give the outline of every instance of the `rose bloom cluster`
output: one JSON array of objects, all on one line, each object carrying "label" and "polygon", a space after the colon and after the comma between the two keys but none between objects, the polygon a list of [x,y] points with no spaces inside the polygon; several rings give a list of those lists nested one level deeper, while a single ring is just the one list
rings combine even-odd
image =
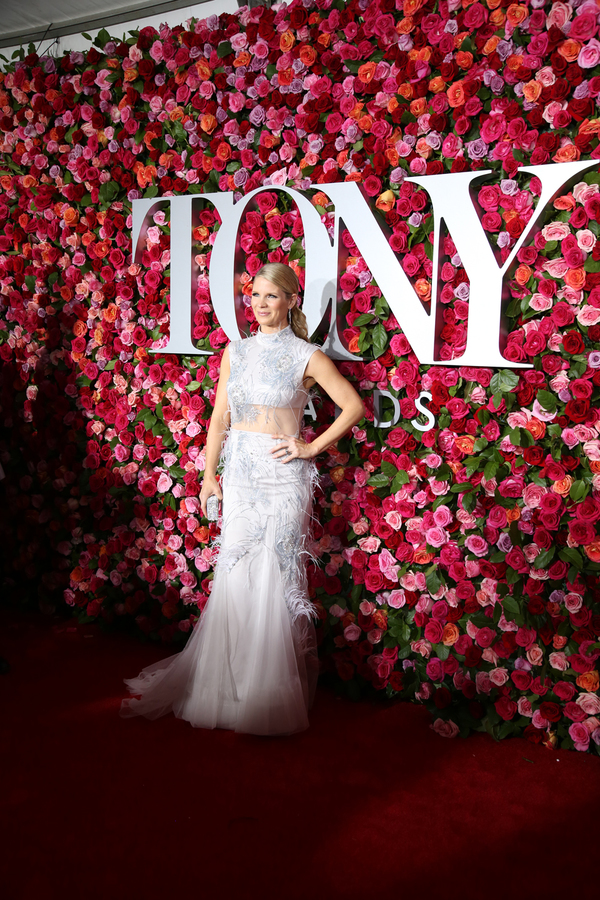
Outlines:
[{"label": "rose bloom cluster", "polygon": [[[254,326],[249,302],[250,280],[266,260],[289,262],[304,282],[302,219],[280,185],[306,190],[331,234],[336,224],[326,185],[356,180],[385,224],[389,241],[424,307],[432,302],[432,215],[428,193],[405,176],[493,169],[475,197],[481,221],[501,265],[529,224],[541,187],[521,165],[599,158],[600,14],[595,3],[401,0],[295,2],[273,9],[258,7],[173,28],[145,28],[124,43],[102,31],[94,47],[55,59],[31,53],[0,72],[0,372],[0,459],[8,475],[7,499],[18,542],[5,533],[13,579],[30,578],[46,607],[59,593],[82,619],[130,623],[155,640],[184,641],[210,595],[216,528],[202,519],[198,497],[207,427],[226,338],[212,310],[207,272],[220,217],[207,203],[193,222],[194,338],[201,355],[189,358],[164,355],[169,324],[170,230],[167,207],[158,207],[134,257],[131,248],[132,200],[230,190],[238,201],[257,186],[270,188],[247,207],[239,230],[247,268],[241,279],[249,330]],[[506,368],[502,372],[443,364],[460,360],[468,330],[469,280],[450,234],[442,238],[439,287],[440,365],[421,367],[348,231],[340,235],[346,258],[337,309],[339,337],[355,359],[339,364],[366,400],[367,418],[322,459],[312,551],[320,564],[309,569],[310,592],[318,611],[323,668],[354,696],[368,687],[428,704],[438,733],[450,737],[476,729],[584,750],[600,748],[598,572],[600,568],[600,177],[593,171],[553,201],[539,232],[526,240],[508,274]],[[396,397],[400,419],[388,428],[374,427],[373,390]],[[315,398],[316,420],[305,419],[309,440],[332,420],[333,403]],[[435,427],[421,431],[415,400],[428,391]]]}]

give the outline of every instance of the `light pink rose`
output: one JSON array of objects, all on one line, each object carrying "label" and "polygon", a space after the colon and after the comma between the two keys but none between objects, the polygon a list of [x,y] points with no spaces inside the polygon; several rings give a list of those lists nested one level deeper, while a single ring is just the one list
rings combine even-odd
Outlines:
[{"label": "light pink rose", "polygon": [[550,654],[549,659],[551,667],[559,671],[566,671],[569,667],[569,662],[564,652],[558,651]]},{"label": "light pink rose", "polygon": [[542,664],[544,657],[544,653],[542,649],[536,643],[530,648],[528,649],[526,654],[527,658],[531,665],[538,666]]},{"label": "light pink rose", "polygon": [[553,85],[556,81],[556,76],[553,71],[551,66],[546,66],[540,69],[536,75],[536,79],[542,86],[547,87]]},{"label": "light pink rose", "polygon": [[430,727],[433,729],[436,734],[446,738],[455,738],[459,733],[459,727],[451,720],[445,721],[441,718],[437,718]]},{"label": "light pink rose", "polygon": [[577,612],[581,608],[583,601],[581,595],[573,592],[569,592],[564,599],[564,604],[567,610],[571,613]]},{"label": "light pink rose", "polygon": [[576,232],[577,243],[580,249],[589,254],[593,249],[596,239],[595,235],[588,229],[583,229]]},{"label": "light pink rose", "polygon": [[444,528],[452,522],[452,514],[447,506],[441,505],[434,511],[433,516],[434,521],[437,526]]},{"label": "light pink rose", "polygon": [[498,687],[501,686],[507,682],[509,677],[507,668],[502,667],[498,667],[491,670],[489,674],[490,680],[492,684]]},{"label": "light pink rose", "polygon": [[597,324],[600,320],[600,309],[588,305],[584,305],[577,314],[577,319],[580,324],[586,327]]},{"label": "light pink rose", "polygon": [[575,749],[581,752],[585,752],[588,750],[590,739],[590,734],[584,723],[573,723],[569,728],[569,734],[574,743]]},{"label": "light pink rose", "polygon": [[394,608],[402,608],[406,602],[406,598],[404,590],[392,590],[390,593],[387,601],[388,605]]},{"label": "light pink rose", "polygon": [[523,716],[531,718],[533,714],[531,703],[525,696],[520,696],[517,702],[517,706],[519,714]]},{"label": "light pink rose", "polygon": [[561,434],[561,439],[569,449],[573,449],[579,443],[579,439],[577,435],[573,429],[569,428],[564,428]]},{"label": "light pink rose", "polygon": [[422,657],[427,658],[430,656],[432,647],[431,643],[428,640],[422,639],[415,641],[411,642],[411,649],[413,653],[419,653]]},{"label": "light pink rose", "polygon": [[553,24],[561,30],[571,17],[573,10],[571,6],[562,2],[554,2],[546,18],[546,27],[549,30]]},{"label": "light pink rose", "polygon": [[401,528],[402,524],[402,517],[397,511],[393,510],[385,514],[384,519],[388,525],[397,531]]},{"label": "light pink rose", "polygon": [[347,641],[354,641],[359,640],[361,634],[361,630],[359,626],[355,624],[352,624],[347,626],[344,630],[344,636]]},{"label": "light pink rose", "polygon": [[547,260],[544,266],[544,268],[552,278],[562,279],[569,269],[569,267],[565,260],[561,257],[551,260]]},{"label": "light pink rose", "polygon": [[577,202],[583,205],[600,191],[600,187],[597,183],[589,184],[585,182],[581,182],[573,187],[572,194]]},{"label": "light pink rose", "polygon": [[368,537],[359,539],[358,545],[362,551],[370,553],[376,552],[379,548],[381,543],[380,539],[374,536],[370,536]]},{"label": "light pink rose", "polygon": [[480,671],[477,672],[475,677],[476,689],[478,693],[489,694],[492,688],[492,683],[488,673],[486,672]]},{"label": "light pink rose", "polygon": [[470,552],[479,557],[482,557],[487,555],[489,548],[487,542],[479,535],[469,535],[465,542],[465,546]]},{"label": "light pink rose", "polygon": [[543,717],[539,710],[535,710],[532,717],[532,724],[537,728],[541,730],[546,730],[549,724],[547,718]]},{"label": "light pink rose", "polygon": [[168,474],[163,472],[160,475],[157,482],[157,489],[159,493],[166,493],[171,488],[173,484],[173,480]]},{"label": "light pink rose", "polygon": [[534,293],[530,299],[530,307],[538,312],[546,311],[552,308],[552,299],[539,293]]},{"label": "light pink rose", "polygon": [[571,229],[567,223],[557,222],[551,222],[542,229],[542,234],[546,241],[561,241],[566,237],[571,234]]},{"label": "light pink rose", "polygon": [[448,541],[449,537],[448,533],[443,528],[435,526],[435,527],[429,529],[426,533],[426,540],[428,544],[436,548],[443,546]]},{"label": "light pink rose", "polygon": [[595,38],[591,38],[589,42],[584,46],[582,48],[578,56],[577,62],[581,68],[586,69],[594,68],[600,61],[600,42]]},{"label": "light pink rose", "polygon": [[575,701],[588,716],[594,716],[600,713],[600,698],[597,694],[589,693],[581,693],[576,699]]}]

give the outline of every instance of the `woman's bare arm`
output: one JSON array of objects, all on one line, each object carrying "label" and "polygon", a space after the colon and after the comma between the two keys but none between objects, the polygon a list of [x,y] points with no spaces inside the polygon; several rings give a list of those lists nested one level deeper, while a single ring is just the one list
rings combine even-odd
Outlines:
[{"label": "woman's bare arm", "polygon": [[230,372],[229,351],[227,347],[223,354],[214,407],[209,426],[205,451],[205,467],[200,499],[203,514],[206,515],[206,503],[210,495],[216,494],[221,501],[222,494],[216,478],[216,473],[222,446],[225,436],[229,427],[230,415],[228,408],[226,387]]},{"label": "woman's bare arm", "polygon": [[365,411],[363,402],[354,388],[340,373],[332,361],[322,351],[318,350],[311,356],[304,376],[318,383],[341,410],[340,415],[325,432],[317,436],[313,442],[308,444],[301,439],[281,434],[273,436],[287,443],[276,446],[272,452],[285,463],[296,457],[311,459],[321,453],[347,433],[364,415]]}]

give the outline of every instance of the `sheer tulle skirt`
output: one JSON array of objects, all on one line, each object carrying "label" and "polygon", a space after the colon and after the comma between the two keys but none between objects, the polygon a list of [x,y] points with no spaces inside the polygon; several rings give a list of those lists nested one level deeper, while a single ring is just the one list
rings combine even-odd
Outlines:
[{"label": "sheer tulle skirt", "polygon": [[313,697],[317,673],[316,640],[306,588],[305,562],[314,474],[314,465],[301,459],[284,464],[269,453],[275,442],[268,434],[231,430],[225,454],[223,519],[220,550],[211,594],[200,620],[183,651],[143,670],[138,677],[125,681],[131,693],[138,696],[122,701],[122,716],[142,715],[154,719],[170,711],[200,728],[223,728],[258,734],[287,734],[305,729],[308,725],[307,712]]}]

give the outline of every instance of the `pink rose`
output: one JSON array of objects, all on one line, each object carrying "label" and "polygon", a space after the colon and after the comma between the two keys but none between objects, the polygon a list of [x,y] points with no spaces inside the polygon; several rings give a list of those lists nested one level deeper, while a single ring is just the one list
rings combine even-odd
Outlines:
[{"label": "pink rose", "polygon": [[590,737],[589,731],[583,723],[574,722],[569,728],[569,734],[573,741],[576,750],[583,752],[587,751],[589,747]]},{"label": "pink rose", "polygon": [[507,668],[502,667],[493,668],[489,673],[490,680],[495,687],[499,687],[503,685],[507,682],[509,677]]},{"label": "pink rose", "polygon": [[580,51],[577,62],[581,68],[587,69],[594,68],[600,61],[600,44],[596,38],[592,38]]},{"label": "pink rose", "polygon": [[359,626],[355,624],[352,624],[347,626],[344,630],[344,638],[348,641],[358,641],[361,635],[361,630]]},{"label": "pink rose", "polygon": [[550,654],[549,656],[549,660],[551,667],[559,671],[566,671],[569,667],[569,662],[564,652],[558,651]]},{"label": "pink rose", "polygon": [[487,555],[489,547],[486,541],[479,535],[469,535],[465,542],[466,548],[477,557],[482,557]]},{"label": "pink rose", "polygon": [[600,714],[600,698],[597,694],[587,693],[583,693],[579,695],[575,701],[588,716],[594,716]]},{"label": "pink rose", "polygon": [[451,720],[446,721],[440,718],[437,718],[430,727],[439,735],[446,738],[455,738],[459,733],[459,727]]}]

